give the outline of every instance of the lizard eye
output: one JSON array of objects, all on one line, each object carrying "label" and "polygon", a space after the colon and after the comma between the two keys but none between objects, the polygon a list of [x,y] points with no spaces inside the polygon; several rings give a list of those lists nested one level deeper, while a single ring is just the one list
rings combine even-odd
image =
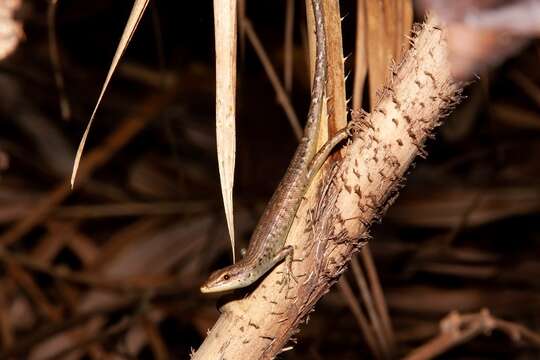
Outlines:
[{"label": "lizard eye", "polygon": [[225,280],[229,280],[230,279],[230,275],[229,274],[225,274],[223,278]]}]

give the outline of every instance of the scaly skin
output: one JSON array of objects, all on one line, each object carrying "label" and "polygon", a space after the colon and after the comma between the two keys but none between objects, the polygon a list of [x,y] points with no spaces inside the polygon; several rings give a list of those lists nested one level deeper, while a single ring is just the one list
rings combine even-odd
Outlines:
[{"label": "scaly skin", "polygon": [[312,179],[334,146],[347,136],[343,130],[329,142],[329,146],[324,146],[321,152],[317,153],[317,134],[319,130],[326,78],[326,43],[323,17],[322,0],[312,0],[315,23],[316,39],[316,64],[310,105],[304,135],[286,172],[266,208],[252,235],[245,257],[234,264],[214,272],[201,287],[201,292],[206,293],[220,292],[245,287],[253,283],[286,257],[290,269],[293,255],[291,246],[285,246],[286,239],[302,199]]}]

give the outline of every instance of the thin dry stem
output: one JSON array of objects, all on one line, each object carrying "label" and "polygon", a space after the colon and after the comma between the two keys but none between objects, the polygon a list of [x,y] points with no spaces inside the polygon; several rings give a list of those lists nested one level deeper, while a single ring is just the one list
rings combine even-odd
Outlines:
[{"label": "thin dry stem", "polygon": [[479,312],[471,314],[461,314],[457,312],[452,312],[443,319],[440,324],[440,334],[407,355],[403,360],[425,360],[432,359],[454,347],[470,341],[480,335],[484,334],[489,335],[495,330],[503,331],[510,339],[517,343],[524,343],[535,347],[540,348],[540,334],[534,332],[522,325],[494,317],[486,308]]},{"label": "thin dry stem", "polygon": [[380,344],[376,340],[373,329],[370,325],[366,317],[362,311],[361,307],[358,301],[354,295],[346,277],[342,276],[338,282],[338,286],[343,296],[347,302],[362,332],[364,338],[373,355],[378,359],[382,358],[382,352]]},{"label": "thin dry stem", "polygon": [[382,351],[383,358],[391,358],[391,347],[386,337],[378,314],[375,308],[373,298],[365,277],[365,275],[358,262],[357,257],[353,257],[351,261],[352,268],[355,280],[359,289],[362,300],[373,328],[374,333]]},{"label": "thin dry stem", "polygon": [[377,0],[366,0],[367,32],[367,49],[368,61],[369,89],[370,109],[373,109],[379,97],[378,92],[380,89],[380,85],[385,83],[390,57],[388,53],[392,50],[392,44],[387,42],[388,38],[384,24],[385,2]]},{"label": "thin dry stem", "polygon": [[2,348],[6,349],[12,346],[14,342],[14,331],[7,309],[8,309],[7,290],[4,284],[3,280],[0,284],[0,337]]},{"label": "thin dry stem", "polygon": [[379,279],[374,262],[373,261],[369,244],[368,244],[360,251],[362,262],[366,270],[367,278],[369,279],[370,289],[373,295],[375,306],[382,323],[383,331],[391,349],[391,354],[395,348],[395,339],[385,299]]},{"label": "thin dry stem", "polygon": [[294,18],[295,0],[287,0],[286,3],[284,42],[284,87],[287,93],[290,94],[292,90],[293,78],[293,63],[294,58],[293,53],[294,49],[293,46],[294,22]]},{"label": "thin dry stem", "polygon": [[143,315],[141,321],[147,338],[153,353],[155,359],[159,360],[163,360],[170,359],[171,357],[167,350],[167,348],[160,334],[155,322],[147,315]]},{"label": "thin dry stem", "polygon": [[245,53],[245,35],[244,22],[247,17],[246,12],[246,0],[238,0],[237,4],[238,10],[238,27],[239,35],[240,51],[242,58],[242,60]]},{"label": "thin dry stem", "polygon": [[368,69],[367,46],[367,35],[366,12],[366,0],[357,0],[356,32],[355,49],[355,60],[353,85],[352,108],[356,111],[360,111],[362,107],[362,100],[364,87]]},{"label": "thin dry stem", "polygon": [[271,63],[269,58],[252,25],[250,19],[245,19],[244,29],[247,36],[248,40],[252,45],[259,58],[270,81],[276,93],[278,102],[283,108],[297,139],[301,139],[302,135],[302,129],[300,123],[288,96],[286,91],[281,82],[274,68]]},{"label": "thin dry stem", "polygon": [[514,81],[516,85],[518,85],[527,96],[534,101],[537,106],[540,107],[540,87],[533,81],[527,76],[519,71],[515,70],[509,73],[509,77]]},{"label": "thin dry stem", "polygon": [[58,0],[50,0],[47,15],[48,28],[49,46],[49,55],[53,69],[55,81],[58,91],[60,108],[62,117],[64,120],[68,120],[71,116],[71,109],[69,101],[66,94],[59,51],[56,32],[56,12]]}]

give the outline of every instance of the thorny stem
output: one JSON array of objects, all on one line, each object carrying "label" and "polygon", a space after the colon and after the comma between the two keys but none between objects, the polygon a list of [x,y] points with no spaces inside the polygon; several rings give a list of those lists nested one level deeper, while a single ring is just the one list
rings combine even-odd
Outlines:
[{"label": "thorny stem", "polygon": [[343,159],[336,163],[337,170],[332,172],[309,189],[288,236],[287,243],[295,248],[294,272],[299,283],[290,282],[285,290],[280,292],[282,263],[254,288],[247,289],[221,308],[222,313],[203,344],[194,355],[195,359],[243,358],[247,353],[251,358],[270,359],[277,355],[312,311],[317,302],[345,270],[350,259],[368,237],[368,225],[380,218],[395,197],[406,171],[418,153],[425,156],[423,143],[439,123],[439,119],[447,114],[459,99],[460,85],[451,78],[447,56],[445,34],[435,18],[429,18],[421,28],[416,28],[412,46],[400,64],[392,70],[391,80],[381,94],[380,100],[371,114],[353,114],[353,140],[343,151]]}]

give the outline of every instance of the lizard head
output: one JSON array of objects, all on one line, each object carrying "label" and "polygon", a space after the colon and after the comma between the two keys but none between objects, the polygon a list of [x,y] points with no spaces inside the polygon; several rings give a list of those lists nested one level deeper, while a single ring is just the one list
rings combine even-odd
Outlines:
[{"label": "lizard head", "polygon": [[211,293],[222,292],[244,287],[252,283],[251,279],[253,278],[251,271],[247,271],[237,263],[235,264],[216,271],[210,275],[210,276],[200,288],[201,293]]}]

